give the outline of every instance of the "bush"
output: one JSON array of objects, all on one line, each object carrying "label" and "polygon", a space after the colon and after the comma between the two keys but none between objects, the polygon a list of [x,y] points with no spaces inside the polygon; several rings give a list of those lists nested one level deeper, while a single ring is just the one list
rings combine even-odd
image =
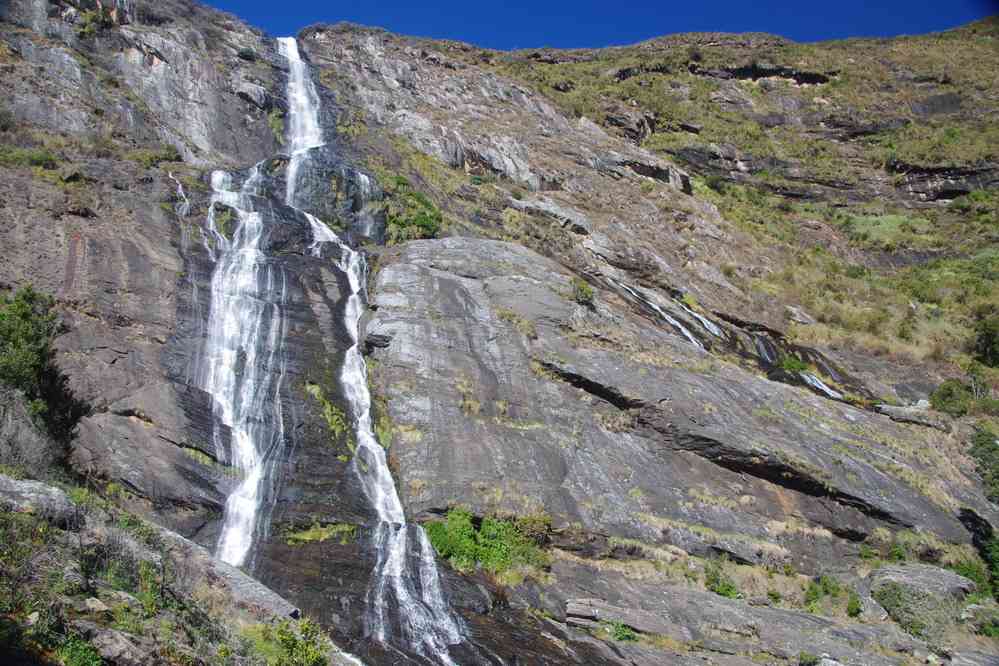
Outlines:
[{"label": "bush", "polygon": [[930,396],[931,405],[936,410],[946,413],[955,418],[966,415],[971,408],[974,398],[970,388],[958,379],[947,379]]},{"label": "bush", "polygon": [[11,111],[5,108],[0,108],[0,131],[6,132],[15,128],[16,124],[16,119]]},{"label": "bush", "polygon": [[969,453],[975,459],[978,472],[982,477],[987,497],[992,502],[999,503],[999,441],[996,434],[984,426],[979,426],[973,436]]},{"label": "bush", "polygon": [[742,596],[733,580],[725,574],[723,566],[723,560],[712,560],[707,563],[705,567],[705,585],[708,590],[726,598],[735,599],[741,598]]},{"label": "bush", "polygon": [[493,574],[500,574],[518,567],[543,567],[548,565],[548,557],[540,547],[536,521],[532,518],[530,524],[493,518],[484,518],[477,530],[472,515],[467,509],[455,508],[449,511],[445,520],[428,523],[426,529],[429,539],[441,557],[447,558],[456,569],[467,572],[479,566]]},{"label": "bush", "polygon": [[0,165],[10,167],[37,167],[48,170],[52,170],[58,167],[59,160],[53,153],[46,149],[28,148],[18,148],[4,145],[0,145]]},{"label": "bush", "polygon": [[579,304],[590,307],[594,304],[594,289],[584,280],[578,277],[572,279],[573,295],[573,299]]},{"label": "bush", "polygon": [[616,641],[622,641],[629,642],[638,640],[638,635],[631,627],[621,622],[612,622],[610,629],[611,637]]},{"label": "bush", "polygon": [[999,367],[999,314],[994,314],[990,316],[979,318],[975,325],[975,338],[973,348],[976,358],[982,363],[990,367]]},{"label": "bush", "polygon": [[813,654],[806,652],[800,652],[798,659],[798,666],[818,666],[821,662],[821,658]]},{"label": "bush", "polygon": [[31,402],[32,411],[39,414],[45,412],[45,404],[41,397],[43,377],[54,355],[51,344],[56,332],[56,319],[52,310],[53,301],[29,286],[19,290],[13,297],[0,297],[0,382],[22,391]]},{"label": "bush", "polygon": [[147,169],[154,168],[165,162],[182,162],[182,157],[176,147],[169,145],[164,145],[154,149],[143,149],[132,151],[127,158],[142,165]]},{"label": "bush", "polygon": [[807,372],[809,369],[809,365],[805,362],[795,356],[790,355],[786,355],[781,357],[779,364],[781,368],[786,372],[794,374],[802,372]]},{"label": "bush", "polygon": [[55,364],[52,343],[57,331],[57,322],[51,298],[36,291],[30,286],[25,286],[11,296],[0,296],[0,382],[23,392],[33,413],[44,421],[50,433],[58,440],[67,439],[85,408],[73,398],[67,387],[65,376],[61,374]]},{"label": "bush", "polygon": [[57,652],[58,659],[66,666],[102,666],[103,660],[93,646],[89,643],[81,638],[76,636],[72,636],[66,640]]},{"label": "bush", "polygon": [[851,592],[847,604],[847,615],[852,618],[856,618],[862,613],[863,607],[860,597],[855,592]]},{"label": "bush", "polygon": [[240,59],[250,62],[253,62],[257,60],[257,56],[256,52],[252,48],[244,47],[239,50],[237,54]]},{"label": "bush", "polygon": [[422,193],[414,189],[406,179],[398,176],[385,183],[385,191],[388,196],[387,210],[388,240],[392,243],[418,239],[433,238],[438,235],[443,224],[443,215],[433,202]]}]

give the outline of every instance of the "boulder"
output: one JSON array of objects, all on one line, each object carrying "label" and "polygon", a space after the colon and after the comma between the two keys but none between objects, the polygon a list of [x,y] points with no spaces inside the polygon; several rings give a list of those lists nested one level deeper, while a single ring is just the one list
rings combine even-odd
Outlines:
[{"label": "boulder", "polygon": [[0,510],[33,514],[43,518],[55,525],[66,528],[76,528],[79,523],[79,515],[74,505],[63,491],[40,482],[14,479],[0,474]]},{"label": "boulder", "polygon": [[876,411],[889,417],[894,421],[926,426],[950,433],[951,427],[949,422],[944,415],[931,411],[928,402],[921,401],[915,405],[903,406],[880,404],[875,406]]}]

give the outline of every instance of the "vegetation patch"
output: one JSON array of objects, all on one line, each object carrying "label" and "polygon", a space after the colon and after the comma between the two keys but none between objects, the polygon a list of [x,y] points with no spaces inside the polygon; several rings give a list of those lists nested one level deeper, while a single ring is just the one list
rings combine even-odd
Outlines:
[{"label": "vegetation patch", "polygon": [[58,323],[52,298],[26,286],[11,295],[0,295],[0,382],[21,391],[28,401],[30,411],[42,422],[53,437],[61,442],[69,437],[78,419],[85,411],[84,407],[74,399],[69,391],[66,378],[55,365],[53,343],[58,330]]},{"label": "vegetation patch", "polygon": [[285,141],[285,129],[284,124],[285,114],[279,109],[275,108],[269,113],[267,118],[269,126],[276,142],[280,145],[284,145]]},{"label": "vegetation patch", "polygon": [[492,517],[487,517],[478,522],[468,509],[454,508],[448,512],[445,520],[430,522],[425,527],[429,538],[439,555],[448,560],[458,571],[467,572],[480,568],[495,576],[501,583],[512,584],[522,581],[524,576],[549,565],[549,557],[542,548],[547,538],[551,522],[545,517],[537,516],[508,520]]},{"label": "vegetation patch", "polygon": [[389,178],[382,184],[386,196],[387,232],[388,240],[392,243],[398,243],[416,239],[433,238],[438,235],[443,224],[443,215],[434,203],[424,194],[415,189],[406,178],[397,175]]},{"label": "vegetation patch", "polygon": [[49,150],[44,148],[20,148],[7,145],[0,145],[0,165],[8,167],[35,167],[48,170],[55,170],[59,164],[59,158]]},{"label": "vegetation patch", "polygon": [[576,277],[572,279],[573,297],[576,302],[587,307],[592,307],[594,300],[594,291],[591,285],[581,278]]},{"label": "vegetation patch", "polygon": [[139,149],[127,153],[126,158],[141,165],[147,169],[155,168],[163,163],[174,162],[182,162],[182,157],[177,148],[171,145],[165,145],[154,149]]},{"label": "vegetation patch", "polygon": [[973,436],[969,453],[975,459],[978,472],[981,475],[987,496],[990,501],[999,504],[999,435],[983,425],[977,428]]},{"label": "vegetation patch", "polygon": [[342,523],[331,523],[321,524],[317,522],[307,529],[287,532],[285,536],[286,543],[291,546],[297,546],[312,543],[321,543],[334,538],[338,540],[341,545],[346,545],[354,541],[357,535],[357,525]]},{"label": "vegetation patch", "polygon": [[931,640],[940,635],[945,628],[954,622],[952,616],[954,608],[946,601],[895,582],[888,582],[873,591],[873,597],[904,630],[913,636]]},{"label": "vegetation patch", "polygon": [[335,441],[338,440],[350,432],[346,416],[343,410],[328,400],[321,386],[315,383],[307,382],[305,385],[305,391],[318,402],[322,409],[322,414]]},{"label": "vegetation patch", "polygon": [[735,582],[727,574],[725,570],[726,559],[715,559],[707,562],[704,569],[705,583],[706,588],[710,591],[721,596],[732,599],[738,599],[743,597]]}]

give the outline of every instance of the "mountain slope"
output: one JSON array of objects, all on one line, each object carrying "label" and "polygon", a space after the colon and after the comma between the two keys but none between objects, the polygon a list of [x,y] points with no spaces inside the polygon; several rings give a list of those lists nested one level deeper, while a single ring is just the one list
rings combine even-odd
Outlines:
[{"label": "mountain slope", "polygon": [[[499,53],[346,25],[308,27],[298,38],[318,86],[325,143],[299,188],[300,205],[367,252],[370,269],[364,339],[377,431],[409,519],[425,523],[439,551],[447,597],[469,628],[460,663],[791,663],[822,652],[844,664],[905,663],[931,652],[985,664],[996,644],[982,635],[995,606],[985,591],[913,560],[952,569],[990,586],[984,556],[999,516],[968,447],[974,426],[991,427],[987,398],[963,419],[907,406],[970,367],[975,325],[995,304],[995,20],[937,36],[803,46],[765,35],[677,35],[622,49]],[[255,162],[265,174],[257,207],[280,224],[266,248],[290,282],[281,405],[287,439],[273,465],[273,489],[247,570],[327,628],[336,642],[374,664],[420,659],[405,643],[372,643],[363,620],[377,555],[369,540],[378,522],[364,497],[340,365],[352,342],[341,321],[351,285],[316,248],[309,222],[285,207],[287,68],[275,41],[229,16],[186,1],[120,4],[114,17],[84,3],[18,0],[0,9],[0,78],[14,92],[3,117],[2,243],[6,288],[30,283],[56,296],[64,324],[57,357],[76,398],[90,405],[69,451],[71,471],[100,488],[123,486],[119,504],[212,549],[227,498],[238,480],[225,436],[213,440],[213,403],[197,382],[216,260],[207,218],[226,236],[237,218],[213,200],[213,169],[226,169],[241,182]],[[933,612],[912,623],[907,602],[929,596]],[[977,387],[995,388],[995,369],[975,368]],[[898,574],[884,560],[910,560]]]}]

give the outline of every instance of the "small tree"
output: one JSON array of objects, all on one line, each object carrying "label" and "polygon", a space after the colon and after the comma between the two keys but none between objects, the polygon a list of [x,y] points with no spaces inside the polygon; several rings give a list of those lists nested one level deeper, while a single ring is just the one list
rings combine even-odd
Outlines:
[{"label": "small tree", "polygon": [[999,367],[999,314],[992,315],[979,318],[975,326],[976,337],[974,343],[973,350],[976,357],[980,362],[990,367]]}]

